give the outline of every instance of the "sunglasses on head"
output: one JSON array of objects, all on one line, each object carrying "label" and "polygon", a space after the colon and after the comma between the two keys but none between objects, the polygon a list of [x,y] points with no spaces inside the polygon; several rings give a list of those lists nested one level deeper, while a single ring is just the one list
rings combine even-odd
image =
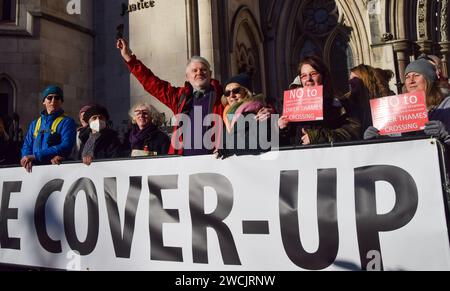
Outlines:
[{"label": "sunglasses on head", "polygon": [[45,98],[49,101],[52,101],[54,99],[56,101],[60,101],[61,99],[61,97],[57,95],[55,96],[48,96]]},{"label": "sunglasses on head", "polygon": [[241,87],[237,87],[239,88],[235,88],[231,90],[228,90],[224,92],[224,96],[227,97],[231,96],[232,92],[233,94],[237,94],[241,93],[242,89]]}]

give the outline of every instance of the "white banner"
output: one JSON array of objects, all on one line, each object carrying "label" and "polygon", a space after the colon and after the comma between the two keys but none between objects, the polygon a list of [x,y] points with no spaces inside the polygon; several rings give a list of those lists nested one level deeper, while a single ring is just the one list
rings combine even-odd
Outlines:
[{"label": "white banner", "polygon": [[75,270],[152,270],[213,271],[338,270],[450,270],[450,249],[437,145],[429,140],[268,153],[263,156],[234,157],[224,160],[217,160],[210,156],[107,162],[95,163],[89,167],[80,164],[35,167],[32,174],[26,174],[22,168],[0,169],[0,263]]}]

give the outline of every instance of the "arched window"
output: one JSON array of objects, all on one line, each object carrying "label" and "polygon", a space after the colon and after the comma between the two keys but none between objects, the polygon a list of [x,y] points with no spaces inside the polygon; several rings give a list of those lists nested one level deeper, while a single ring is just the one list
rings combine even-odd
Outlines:
[{"label": "arched window", "polygon": [[262,34],[255,18],[248,7],[242,6],[235,14],[232,24],[232,38],[231,38],[233,50],[232,70],[232,74],[241,73],[246,73],[251,76],[253,85],[253,91],[259,93],[264,92],[263,79],[264,81],[263,70],[264,64],[262,42]]},{"label": "arched window", "polygon": [[299,14],[296,19],[297,31],[294,35],[295,41],[293,57],[289,56],[292,61],[291,66],[293,75],[297,74],[297,65],[305,56],[316,55],[322,58],[330,67],[333,81],[335,89],[340,93],[344,93],[348,91],[348,82],[349,70],[352,66],[353,55],[349,45],[350,30],[343,26],[339,22],[340,14],[335,0],[309,0],[303,2],[299,7]]},{"label": "arched window", "polygon": [[15,22],[16,18],[16,1],[18,0],[0,0],[0,23],[5,22]]},{"label": "arched window", "polygon": [[14,111],[14,87],[10,80],[9,80],[5,77],[0,77],[0,116],[8,115],[13,113]]}]

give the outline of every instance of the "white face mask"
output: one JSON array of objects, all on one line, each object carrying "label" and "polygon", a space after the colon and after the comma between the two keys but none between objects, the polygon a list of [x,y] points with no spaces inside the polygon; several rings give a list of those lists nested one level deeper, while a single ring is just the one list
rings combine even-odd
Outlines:
[{"label": "white face mask", "polygon": [[106,122],[102,120],[98,119],[89,124],[91,129],[96,132],[100,132],[102,129],[106,128]]}]

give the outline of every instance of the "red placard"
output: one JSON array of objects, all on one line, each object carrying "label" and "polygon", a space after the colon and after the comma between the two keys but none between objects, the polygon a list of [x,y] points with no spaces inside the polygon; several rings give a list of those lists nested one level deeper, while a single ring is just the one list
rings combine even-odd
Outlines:
[{"label": "red placard", "polygon": [[380,130],[380,135],[386,135],[403,133],[423,130],[428,120],[428,115],[424,92],[417,92],[412,93],[370,100],[372,113],[373,126]]},{"label": "red placard", "polygon": [[283,116],[287,117],[290,122],[303,122],[323,120],[324,119],[323,108],[323,86],[319,86],[315,87],[306,87],[293,90],[285,91],[284,95],[284,99]]}]

